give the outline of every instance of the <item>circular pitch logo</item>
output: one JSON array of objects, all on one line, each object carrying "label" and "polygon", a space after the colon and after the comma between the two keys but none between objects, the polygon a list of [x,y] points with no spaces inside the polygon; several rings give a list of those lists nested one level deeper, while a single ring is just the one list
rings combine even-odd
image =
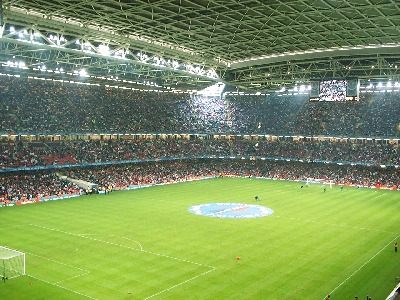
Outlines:
[{"label": "circular pitch logo", "polygon": [[254,205],[237,203],[211,203],[209,204],[203,204],[192,206],[188,209],[191,213],[210,217],[223,218],[255,218],[268,216],[272,214],[273,210],[269,208],[258,205]]}]

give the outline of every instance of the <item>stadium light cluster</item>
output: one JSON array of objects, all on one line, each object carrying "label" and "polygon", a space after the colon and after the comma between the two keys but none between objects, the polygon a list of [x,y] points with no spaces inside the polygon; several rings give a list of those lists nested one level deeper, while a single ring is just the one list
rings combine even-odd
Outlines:
[{"label": "stadium light cluster", "polygon": [[360,88],[360,92],[363,93],[372,92],[376,93],[385,92],[399,92],[400,90],[400,82],[396,81],[388,80],[387,82],[381,81],[374,81],[368,80],[368,84],[363,86],[361,84]]},{"label": "stadium light cluster", "polygon": [[156,55],[152,56],[146,53],[142,52],[137,52],[136,55],[139,59],[140,62],[157,66],[165,67],[169,67],[175,70],[180,70],[188,72],[192,74],[203,76],[213,79],[218,79],[217,73],[213,70],[206,70],[201,66],[194,66],[190,64],[180,63],[174,59],[165,59]]},{"label": "stadium light cluster", "polygon": [[[42,75],[37,75],[38,77],[42,76],[47,73],[54,74],[59,74],[64,77],[55,80],[60,80],[70,82],[63,74],[70,76],[75,76],[83,78],[91,78],[110,81],[149,87],[153,87],[159,91],[165,90],[175,92],[180,90],[169,86],[165,86],[161,85],[154,81],[150,80],[135,81],[124,79],[114,75],[110,76],[90,75],[88,71],[84,68],[79,69],[79,65],[75,65],[75,69],[65,70],[65,67],[61,67],[62,63],[58,62],[42,62],[39,60],[37,60],[29,66],[24,62],[16,59],[15,55],[12,59],[2,63],[1,66],[11,68],[15,68],[28,70],[32,70],[44,74]],[[197,92],[197,90],[188,90],[185,92],[192,93]],[[126,51],[120,48],[119,53],[126,53]],[[103,45],[105,46],[101,47],[105,51],[107,51],[107,46]],[[55,42],[56,37],[51,35],[50,39],[51,37]],[[178,64],[175,60],[174,64]]]},{"label": "stadium light cluster", "polygon": [[[181,90],[168,87],[167,86],[167,90],[151,89],[138,88],[122,86],[107,85],[106,83],[105,87],[108,88],[120,89],[131,90],[143,91],[152,92],[168,93],[189,94],[193,94],[197,92],[196,90],[192,90],[186,91]],[[100,84],[98,83],[83,82],[79,81],[64,79],[47,78],[43,77],[33,76],[29,76],[26,78],[30,79],[44,81],[48,81],[61,82],[81,85],[94,86],[100,86]],[[0,76],[16,77],[18,78],[22,77],[18,74],[12,74],[0,73]],[[147,84],[143,84],[146,85],[151,85],[151,83]]]},{"label": "stadium light cluster", "polygon": [[300,84],[302,85],[295,84],[294,86],[290,88],[286,88],[285,84],[281,86],[281,88],[275,91],[278,95],[278,96],[297,95],[308,95],[310,92],[312,88],[310,84]]},{"label": "stadium light cluster", "polygon": [[2,66],[13,67],[11,68],[27,69],[27,67],[25,63],[26,62],[20,61],[12,61],[10,60],[2,64]]},{"label": "stadium light cluster", "polygon": [[193,65],[175,60],[176,59],[165,58],[140,51],[141,52],[136,52],[136,58],[128,48],[119,46],[113,47],[105,43],[93,43],[87,40],[76,39],[75,42],[69,42],[69,40],[66,36],[54,33],[47,33],[47,36],[41,34],[41,32],[37,30],[22,28],[17,29],[13,24],[8,27],[8,37],[16,39],[23,42],[45,45],[47,44],[54,47],[66,48],[87,53],[94,54],[106,57],[111,57],[119,59],[131,59],[136,60],[139,58],[140,63],[149,64],[158,67],[165,67],[185,72],[192,74],[206,77],[212,79],[218,79],[218,76],[214,69],[206,69],[202,66],[198,65],[193,66]]},{"label": "stadium light cluster", "polygon": [[270,94],[271,93],[263,92],[258,92],[252,93],[248,92],[232,91],[231,92],[227,92],[222,95],[227,96],[232,96],[236,95],[245,96],[257,96],[261,95],[262,96],[264,95],[269,96]]},{"label": "stadium light cluster", "polygon": [[[32,70],[38,71],[41,73],[48,73],[65,74],[71,76],[84,77],[82,78],[89,77],[104,80],[122,83],[123,84],[133,84],[139,86],[143,86],[147,88],[135,88],[123,86],[114,86],[106,84],[103,86],[110,87],[146,91],[163,92],[180,93],[197,93],[197,90],[188,90],[184,91],[169,86],[165,87],[160,85],[155,82],[147,80],[140,82],[141,81],[136,81],[121,79],[117,76],[98,76],[89,74],[85,68],[74,70],[72,72],[66,71],[62,68],[57,67],[54,69],[48,69],[45,64],[33,67]],[[38,76],[29,76],[27,77],[39,80],[46,80],[58,82],[65,82],[89,85],[99,86],[99,83],[94,83],[71,80],[63,77],[59,79],[53,78],[42,77]],[[10,61],[2,65],[5,66],[19,68],[28,69],[24,63],[25,62]],[[20,77],[20,74],[6,74],[0,73],[0,75]],[[154,89],[148,89],[148,87],[152,87]]]}]

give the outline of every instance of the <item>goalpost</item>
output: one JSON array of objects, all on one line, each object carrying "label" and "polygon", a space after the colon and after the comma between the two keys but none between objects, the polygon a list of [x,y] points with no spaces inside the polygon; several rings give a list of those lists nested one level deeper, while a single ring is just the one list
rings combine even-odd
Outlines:
[{"label": "goalpost", "polygon": [[0,279],[4,280],[14,278],[25,274],[25,254],[22,252],[5,247],[0,246]]}]

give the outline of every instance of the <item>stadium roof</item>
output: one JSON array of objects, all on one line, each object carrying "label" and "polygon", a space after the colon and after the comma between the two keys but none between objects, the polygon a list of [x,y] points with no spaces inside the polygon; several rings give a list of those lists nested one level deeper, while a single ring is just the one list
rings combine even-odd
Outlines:
[{"label": "stadium roof", "polygon": [[88,75],[83,80],[121,85],[166,89],[199,90],[220,81],[242,91],[260,91],[276,89],[283,84],[292,84],[327,78],[399,79],[400,57],[400,2],[396,0],[281,0],[87,0],[0,0],[2,10],[0,14],[0,52],[1,72],[20,72],[21,60],[23,70],[32,76],[69,77],[80,77],[84,68]]}]

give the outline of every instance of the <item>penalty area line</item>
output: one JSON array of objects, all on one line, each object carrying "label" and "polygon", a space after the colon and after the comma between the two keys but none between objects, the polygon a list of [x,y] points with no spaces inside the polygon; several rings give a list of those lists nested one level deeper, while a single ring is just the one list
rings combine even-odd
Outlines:
[{"label": "penalty area line", "polygon": [[336,287],[328,294],[331,294],[344,284],[357,273],[365,266],[370,262],[377,256],[385,249],[390,245],[396,240],[400,237],[400,234],[393,239],[381,249],[368,260],[363,264],[349,276]]},{"label": "penalty area line", "polygon": [[139,249],[128,246],[123,245],[112,242],[102,240],[91,237],[89,236],[94,236],[98,235],[99,236],[104,236],[101,234],[83,234],[81,233],[79,234],[65,231],[47,227],[34,224],[30,224],[30,226],[33,226],[51,231],[57,232],[68,235],[73,236],[81,237],[81,238],[90,240],[102,243],[119,247],[137,251],[143,251],[143,248],[141,244],[135,240],[129,238],[116,236],[114,235],[104,235],[107,236],[116,237],[134,242],[141,248]]},{"label": "penalty area line", "polygon": [[55,260],[42,256],[34,254],[29,252],[25,252],[26,254],[38,257],[42,259],[56,263],[67,267],[75,269],[81,272],[81,273],[74,276],[63,279],[57,282],[55,282],[55,284],[59,284],[59,283],[71,280],[85,275],[90,274],[90,271],[74,266],[61,262]]},{"label": "penalty area line", "polygon": [[159,292],[149,296],[143,299],[146,300],[152,298],[166,292],[182,285],[194,280],[211,272],[217,269],[215,268],[214,268],[207,271],[195,276],[181,282],[170,287]]},{"label": "penalty area line", "polygon": [[[85,239],[91,240],[97,242],[115,246],[131,250],[138,251],[145,253],[176,260],[204,267],[213,268],[215,268],[214,267],[195,262],[175,257],[160,253],[156,253],[151,251],[144,250],[143,246],[138,242],[135,240],[125,237],[116,236],[112,235],[108,235],[108,236],[112,236],[127,240],[134,242],[138,245],[140,249],[112,242],[106,241],[89,236],[91,235],[81,234],[77,234],[69,232],[37,225],[33,224],[30,225],[33,226],[52,231],[62,233],[67,235],[76,236]],[[99,236],[103,236],[100,233]]]},{"label": "penalty area line", "polygon": [[73,293],[87,298],[90,299],[96,300],[97,298],[92,297],[82,293],[65,287],[57,284],[56,283],[52,283],[48,281],[41,279],[31,275],[25,275],[31,278],[51,285],[65,290]]},{"label": "penalty area line", "polygon": [[[65,231],[47,227],[34,224],[30,224],[33,226],[44,229],[65,234],[82,238],[102,243],[115,246],[140,252],[153,255],[175,260],[203,267],[209,268],[209,270],[190,278],[161,291],[144,299],[149,299],[156,296],[194,280],[211,272],[217,269],[216,267],[205,265],[200,263],[187,260],[175,257],[160,253],[156,253],[151,251],[144,250],[141,244],[138,242],[129,238],[123,237],[121,238],[135,242],[139,245],[140,249],[134,248],[127,246],[94,238],[87,234],[77,234],[70,232]],[[91,299],[97,299],[91,297],[69,289],[54,283],[51,283],[44,280],[38,279],[49,284],[71,291]],[[33,276],[30,277],[34,278]]]},{"label": "penalty area line", "polygon": [[84,273],[85,274],[90,273],[89,271],[78,267],[74,266],[58,261],[39,255],[28,252],[24,252],[27,254],[38,257],[39,258],[47,260],[58,264],[72,268],[80,271]]}]

